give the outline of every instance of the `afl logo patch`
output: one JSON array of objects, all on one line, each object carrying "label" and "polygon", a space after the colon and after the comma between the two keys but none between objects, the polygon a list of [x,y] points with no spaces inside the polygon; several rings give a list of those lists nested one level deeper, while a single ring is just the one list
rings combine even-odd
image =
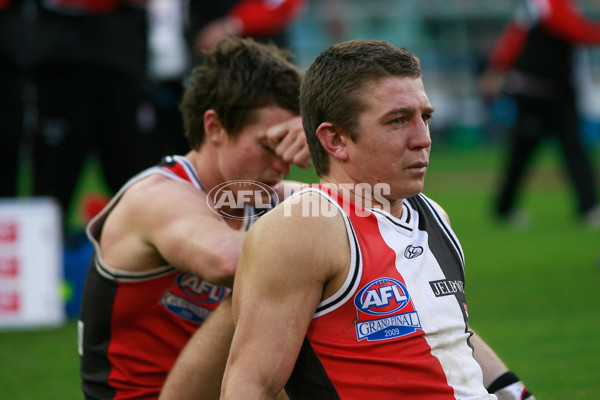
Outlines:
[{"label": "afl logo patch", "polygon": [[358,340],[368,339],[368,341],[393,339],[410,334],[421,328],[418,314],[414,309],[406,286],[398,280],[390,278],[380,278],[369,283],[359,290],[354,299],[354,303],[357,310],[358,320],[355,324]]},{"label": "afl logo patch", "polygon": [[202,323],[212,312],[226,295],[230,292],[229,288],[213,285],[191,274],[185,273],[181,273],[177,277],[174,285],[167,291],[163,295],[160,302],[166,309],[184,319],[197,323]]},{"label": "afl logo patch", "polygon": [[189,299],[199,304],[204,304],[211,305],[216,303],[220,303],[228,291],[227,287],[213,285],[202,279],[192,274],[184,273],[177,278],[177,285],[185,296]]},{"label": "afl logo patch", "polygon": [[372,315],[384,315],[391,314],[405,307],[408,302],[408,293],[405,286],[399,281],[389,278],[373,281],[359,291],[355,299],[355,304],[358,309],[365,313]]}]

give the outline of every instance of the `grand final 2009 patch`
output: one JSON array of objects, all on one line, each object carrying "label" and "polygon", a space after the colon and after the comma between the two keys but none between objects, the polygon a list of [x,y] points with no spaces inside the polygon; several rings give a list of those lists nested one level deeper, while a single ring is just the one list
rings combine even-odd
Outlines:
[{"label": "grand final 2009 patch", "polygon": [[372,281],[359,290],[354,299],[357,312],[356,332],[358,341],[365,339],[371,341],[392,339],[408,335],[421,328],[418,312],[414,308],[408,290],[404,284],[394,278],[380,278]]}]

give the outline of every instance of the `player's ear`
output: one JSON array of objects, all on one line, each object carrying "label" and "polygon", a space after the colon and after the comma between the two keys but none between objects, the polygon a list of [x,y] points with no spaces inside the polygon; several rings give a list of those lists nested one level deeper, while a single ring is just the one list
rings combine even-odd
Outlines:
[{"label": "player's ear", "polygon": [[227,133],[217,112],[212,109],[208,109],[204,114],[204,118],[203,120],[206,139],[215,145],[220,145],[227,138]]},{"label": "player's ear", "polygon": [[316,134],[326,152],[333,157],[341,161],[346,161],[348,158],[348,152],[346,146],[347,141],[349,138],[341,133],[340,129],[334,126],[332,123],[324,122],[317,129]]}]

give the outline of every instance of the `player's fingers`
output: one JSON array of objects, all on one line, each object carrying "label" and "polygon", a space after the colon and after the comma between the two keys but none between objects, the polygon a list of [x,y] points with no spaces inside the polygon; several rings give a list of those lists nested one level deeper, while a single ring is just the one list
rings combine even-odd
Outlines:
[{"label": "player's fingers", "polygon": [[291,161],[295,153],[299,152],[302,148],[306,146],[306,141],[299,136],[288,135],[280,142],[275,150],[275,153],[286,161]]},{"label": "player's fingers", "polygon": [[301,167],[305,168],[311,165],[309,161],[310,156],[308,146],[305,137],[301,136],[296,136],[293,142],[289,143],[283,152],[281,156],[284,161],[293,163]]},{"label": "player's fingers", "polygon": [[287,136],[294,136],[298,135],[300,130],[304,135],[302,128],[301,117],[295,117],[291,119],[280,124],[275,125],[269,128],[266,133],[266,137],[267,143],[271,148],[275,150],[280,143],[285,140]]},{"label": "player's fingers", "polygon": [[287,127],[284,122],[283,124],[279,124],[271,127],[267,130],[266,137],[266,141],[270,148],[275,149],[287,131]]},{"label": "player's fingers", "polygon": [[301,124],[297,124],[293,121],[287,132],[285,136],[279,142],[274,150],[277,155],[281,157],[286,157],[291,160],[290,152],[295,152],[299,151],[303,147],[307,147],[306,136],[303,129]]},{"label": "player's fingers", "polygon": [[289,159],[289,152],[294,150],[298,148],[301,143],[298,143],[301,138],[297,131],[293,131],[288,130],[285,135],[281,138],[277,144],[274,149],[275,154],[283,158],[287,154]]},{"label": "player's fingers", "polygon": [[309,168],[311,165],[310,153],[308,147],[304,147],[300,152],[296,153],[292,162],[294,164],[302,168]]}]

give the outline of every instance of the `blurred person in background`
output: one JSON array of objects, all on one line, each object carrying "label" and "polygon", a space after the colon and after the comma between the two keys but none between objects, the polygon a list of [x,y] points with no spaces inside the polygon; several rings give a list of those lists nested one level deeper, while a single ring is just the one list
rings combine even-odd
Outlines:
[{"label": "blurred person in background", "polygon": [[527,225],[527,216],[517,206],[519,192],[534,154],[544,140],[552,137],[557,139],[577,200],[577,213],[586,226],[600,229],[600,207],[598,203],[597,183],[593,167],[582,143],[576,82],[576,51],[579,45],[600,45],[600,25],[585,18],[575,0],[527,0],[520,6],[500,37],[489,59],[489,68],[482,76],[481,89],[485,97],[493,98],[503,91],[515,100],[518,114],[516,123],[511,132],[508,162],[501,181],[494,212],[502,220],[519,228]]},{"label": "blurred person in background", "polygon": [[[270,45],[259,44],[250,39],[230,38],[220,42],[214,50],[206,54],[205,62],[193,70],[181,107],[190,149],[185,156],[166,156],[161,163],[142,172],[130,179],[103,210],[88,224],[87,233],[95,248],[85,283],[79,326],[82,388],[87,399],[148,399],[157,398],[167,375],[181,350],[193,334],[227,298],[234,276],[246,231],[258,217],[299,184],[281,180],[293,163],[301,167],[309,167],[309,152],[299,116],[298,94],[302,72],[286,59],[287,54]],[[222,373],[227,353],[213,346],[206,357],[212,361],[210,373],[204,377],[213,385],[202,393],[204,399],[218,398]],[[252,198],[237,204],[215,200],[220,192],[244,200],[237,194],[254,186],[227,185],[226,183],[251,181],[268,190],[272,197],[263,199],[260,207]],[[198,382],[190,382],[175,388],[184,391]],[[231,329],[218,332],[230,341]]]},{"label": "blurred person in background", "polygon": [[106,182],[110,191],[115,194],[127,179],[144,168],[159,161],[165,150],[165,144],[155,128],[156,118],[154,107],[145,90],[147,54],[147,20],[145,0],[40,0],[35,30],[36,52],[32,64],[32,77],[37,90],[38,124],[34,141],[34,195],[57,197],[64,213],[68,213],[84,162],[92,155],[97,156]]},{"label": "blurred person in background", "polygon": [[203,50],[212,48],[223,38],[232,36],[251,37],[261,41],[270,41],[283,48],[288,47],[287,29],[294,19],[300,15],[304,8],[306,0],[226,0],[198,1],[190,0],[190,40],[195,56],[201,56]]},{"label": "blurred person in background", "polygon": [[31,56],[31,23],[27,11],[31,11],[30,3],[25,0],[0,0],[0,183],[0,197],[15,197],[17,193],[17,179],[23,146],[26,142],[24,126],[24,120],[26,104],[25,93],[28,80],[28,63]]},{"label": "blurred person in background", "polygon": [[222,39],[228,37],[251,37],[259,41],[276,43],[280,48],[289,48],[287,33],[289,26],[304,9],[307,0],[149,0],[149,62],[148,67],[157,114],[157,128],[173,145],[176,153],[187,150],[187,143],[183,140],[181,116],[177,107],[183,93],[182,81],[191,68],[201,61],[203,51],[212,49]]}]

